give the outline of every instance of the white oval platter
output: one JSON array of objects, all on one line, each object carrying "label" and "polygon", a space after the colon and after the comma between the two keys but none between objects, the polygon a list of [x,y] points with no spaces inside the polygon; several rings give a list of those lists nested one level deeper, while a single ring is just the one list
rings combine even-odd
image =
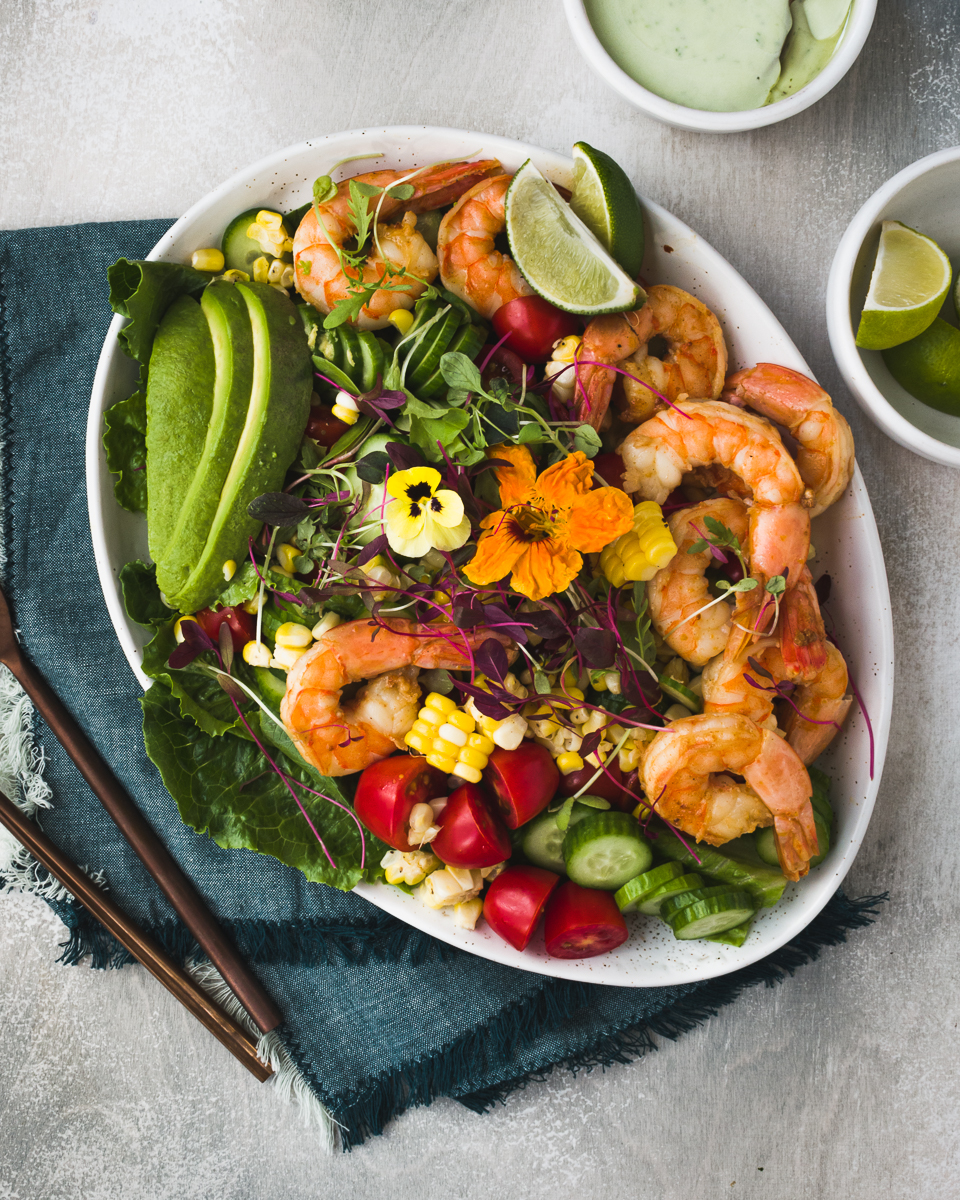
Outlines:
[{"label": "white oval platter", "polygon": [[[630,939],[614,953],[591,959],[568,961],[546,956],[541,934],[520,954],[483,926],[472,932],[456,928],[450,915],[429,910],[413,898],[387,885],[360,884],[355,891],[373,904],[441,940],[500,963],[550,976],[611,985],[643,987],[681,984],[723,975],[759,960],[793,938],[823,909],[846,875],[862,841],[877,794],[889,729],[893,681],[893,638],[889,595],[878,532],[859,468],[846,495],[814,523],[813,540],[817,550],[814,577],[825,571],[835,580],[829,609],[839,642],[870,715],[873,731],[873,770],[867,720],[856,707],[821,764],[832,775],[838,837],[826,861],[799,884],[790,884],[778,907],[761,911],[743,948],[733,948],[702,941],[678,942],[659,920],[633,917]],[[193,206],[159,241],[148,258],[187,262],[195,249],[218,244],[224,227],[239,212],[258,204],[290,211],[310,198],[313,180],[349,158],[337,178],[380,167],[408,168],[459,158],[496,157],[511,171],[529,157],[554,182],[571,185],[572,160],[559,154],[499,137],[442,128],[405,126],[338,133],[288,148],[240,172]],[[809,367],[768,307],[727,261],[685,224],[654,203],[643,200],[648,230],[643,279],[674,284],[694,293],[717,314],[726,335],[732,369],[762,361],[777,362],[809,374]],[[124,321],[115,316],[107,335],[94,381],[86,438],[88,498],[93,544],[105,600],[126,657],[144,688],[151,683],[141,670],[144,631],[125,615],[118,583],[119,570],[128,560],[148,558],[145,520],[117,506],[101,443],[104,410],[134,390],[136,365],[120,351],[116,336]]]}]

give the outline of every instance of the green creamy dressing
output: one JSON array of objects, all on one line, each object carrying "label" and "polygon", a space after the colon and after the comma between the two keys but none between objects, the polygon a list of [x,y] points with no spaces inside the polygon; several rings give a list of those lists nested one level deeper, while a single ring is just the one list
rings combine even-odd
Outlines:
[{"label": "green creamy dressing", "polygon": [[842,32],[852,0],[698,0],[585,0],[586,13],[601,43],[620,67],[640,84],[663,98],[688,107],[713,111],[739,111],[759,107],[796,92],[812,80],[830,60]]}]

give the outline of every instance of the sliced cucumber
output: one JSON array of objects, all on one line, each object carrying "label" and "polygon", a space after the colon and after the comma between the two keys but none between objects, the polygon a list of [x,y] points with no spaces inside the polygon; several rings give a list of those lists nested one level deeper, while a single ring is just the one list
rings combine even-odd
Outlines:
[{"label": "sliced cucumber", "polygon": [[750,895],[742,891],[730,890],[695,902],[673,914],[668,922],[677,940],[692,940],[722,933],[744,922],[754,915],[755,909]]},{"label": "sliced cucumber", "polygon": [[718,943],[738,947],[743,945],[750,931],[753,921],[752,917],[741,924],[719,933],[708,935],[703,939]]},{"label": "sliced cucumber", "polygon": [[461,323],[461,313],[452,306],[430,329],[420,343],[411,353],[409,357],[405,380],[406,385],[411,391],[418,392],[421,385],[427,382],[439,366],[440,359],[447,349]]},{"label": "sliced cucumber", "polygon": [[[444,353],[462,353],[472,360],[476,358],[486,341],[486,331],[479,325],[465,322],[457,331]],[[418,395],[426,399],[434,397],[445,393],[449,386],[444,378],[439,366],[428,380],[418,388]]]},{"label": "sliced cucumber", "polygon": [[668,923],[673,914],[697,901],[709,898],[713,896],[730,894],[731,888],[727,885],[716,885],[718,886],[696,888],[684,893],[676,894],[661,903],[659,911],[660,917]]},{"label": "sliced cucumber", "polygon": [[780,866],[777,852],[774,828],[770,826],[756,831],[754,835],[757,853],[764,863],[776,867]]},{"label": "sliced cucumber", "polygon": [[690,713],[697,714],[702,712],[702,700],[680,681],[663,674],[659,679],[659,688],[665,695],[683,705]]},{"label": "sliced cucumber", "polygon": [[639,901],[637,905],[638,911],[650,915],[658,915],[662,904],[673,896],[696,889],[703,886],[703,879],[699,874],[691,873],[678,876],[650,892],[647,896]]},{"label": "sliced cucumber", "polygon": [[567,873],[570,879],[582,886],[607,890],[617,890],[635,876],[647,870],[652,862],[652,850],[641,834],[636,819],[627,813],[608,811],[596,811],[568,830],[563,842],[562,850]]},{"label": "sliced cucumber", "polygon": [[[266,257],[270,262],[274,261],[274,256],[265,253],[259,242],[247,236],[248,227],[256,221],[257,214],[264,209],[261,206],[244,211],[233,219],[226,228],[221,241],[221,248],[224,255],[226,269],[242,270],[252,277],[254,261],[260,257]],[[280,257],[285,261],[291,261],[291,254],[285,254]]]},{"label": "sliced cucumber", "polygon": [[780,899],[787,882],[783,874],[769,866],[748,861],[720,851],[703,843],[697,843],[694,850],[689,849],[670,829],[664,829],[652,837],[654,848],[661,857],[681,863],[686,869],[707,875],[718,881],[747,891],[760,906],[771,907]]},{"label": "sliced cucumber", "polygon": [[636,910],[637,906],[646,896],[684,873],[679,863],[670,862],[654,868],[631,879],[616,892],[614,898],[621,912],[625,913]]},{"label": "sliced cucumber", "polygon": [[[561,830],[557,824],[559,810],[552,812],[545,811],[528,823],[521,832],[520,845],[523,853],[531,864],[560,873],[566,872],[562,851],[566,830]],[[568,828],[592,814],[595,810],[587,806],[576,803],[570,812]]]}]

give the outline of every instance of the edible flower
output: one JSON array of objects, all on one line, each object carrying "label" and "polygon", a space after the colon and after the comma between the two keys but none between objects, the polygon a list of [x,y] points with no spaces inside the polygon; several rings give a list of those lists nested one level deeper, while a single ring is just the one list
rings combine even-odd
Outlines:
[{"label": "edible flower", "polygon": [[627,494],[612,486],[591,490],[594,464],[581,452],[575,451],[537,476],[532,455],[526,446],[500,445],[487,450],[490,457],[508,463],[497,468],[502,509],[484,518],[476,555],[463,571],[472,582],[480,587],[496,582],[512,572],[512,589],[534,601],[566,589],[582,568],[582,553],[597,552],[632,528],[633,507]]},{"label": "edible flower", "polygon": [[394,498],[385,507],[384,522],[390,547],[396,552],[415,558],[421,557],[432,548],[443,551],[451,551],[462,546],[470,536],[470,523],[459,495],[451,490],[439,489],[442,475],[435,469],[423,465],[389,474],[385,490]]}]

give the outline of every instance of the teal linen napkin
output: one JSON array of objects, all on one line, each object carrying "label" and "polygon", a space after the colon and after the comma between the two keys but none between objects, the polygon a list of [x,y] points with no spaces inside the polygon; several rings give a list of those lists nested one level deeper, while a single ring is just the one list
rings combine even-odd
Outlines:
[{"label": "teal linen napkin", "polygon": [[[273,859],[243,850],[226,851],[184,825],[142,747],[138,685],[119,648],[100,591],[89,534],[83,464],[84,431],[95,364],[112,314],[107,303],[106,267],[119,257],[142,258],[171,224],[167,219],[0,232],[0,397],[2,408],[3,587],[12,602],[26,651],[48,678],[235,940],[285,1014],[284,1039],[301,1072],[341,1126],[343,1147],[356,1145],[406,1108],[444,1094],[479,1112],[552,1065],[587,1066],[626,1060],[655,1045],[652,1035],[674,1037],[710,1015],[750,983],[776,981],[858,926],[869,923],[877,897],[851,902],[840,893],[802,936],[760,964],[708,983],[660,989],[630,989],[566,983],[494,964],[443,946],[355,896],[313,883]],[[42,721],[36,728],[56,806],[41,818],[46,831],[75,861],[103,870],[119,903],[181,959],[197,948]],[[70,931],[63,957],[69,964],[91,954],[95,966],[122,965],[127,956],[75,903],[52,904]]]}]

